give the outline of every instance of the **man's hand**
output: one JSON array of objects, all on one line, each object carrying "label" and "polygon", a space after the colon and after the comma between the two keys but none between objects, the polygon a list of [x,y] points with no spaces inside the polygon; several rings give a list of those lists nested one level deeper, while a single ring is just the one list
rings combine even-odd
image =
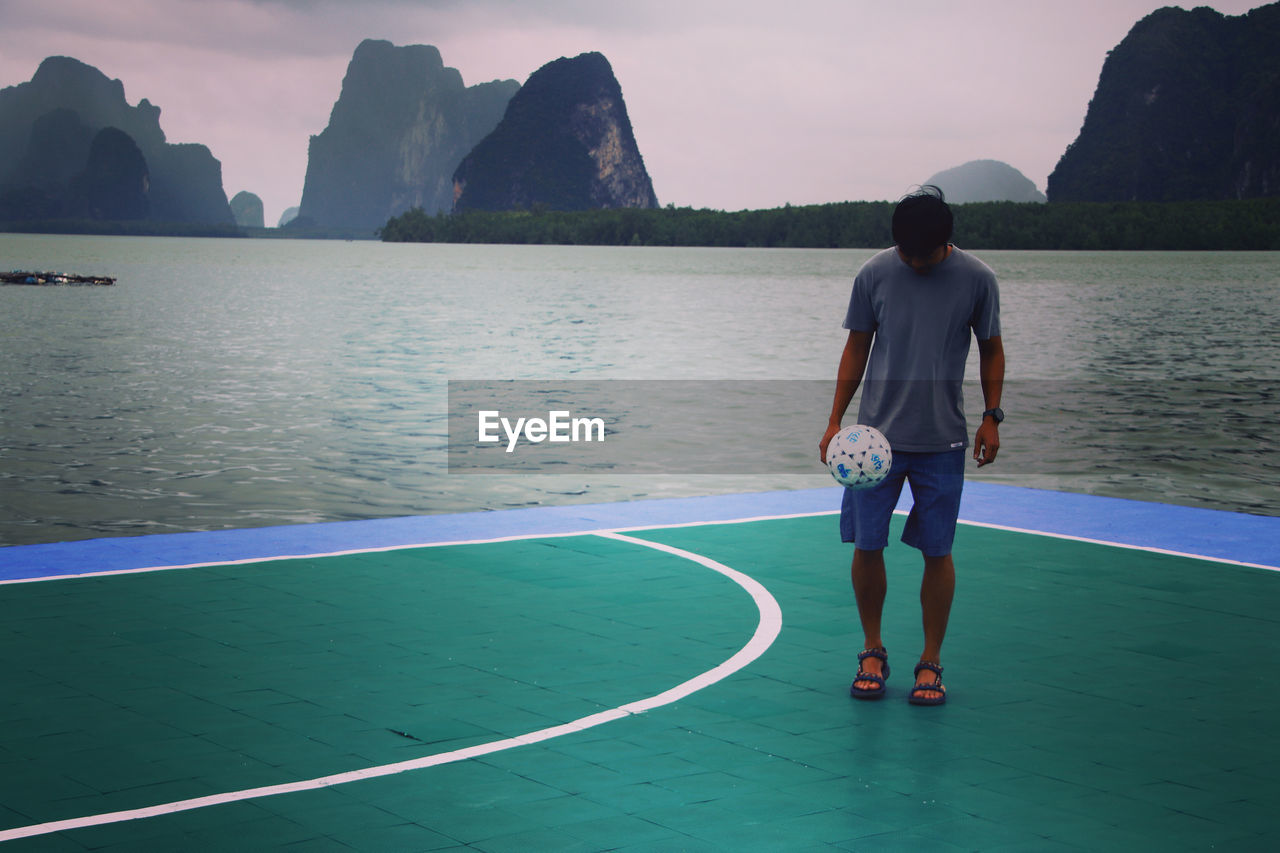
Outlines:
[{"label": "man's hand", "polygon": [[[985,409],[989,411],[999,407],[1005,370],[1005,359],[1001,337],[997,335],[985,340],[978,340],[979,356],[979,370]],[[995,461],[999,448],[998,422],[992,417],[984,417],[976,433],[973,445],[975,459],[980,467]]]},{"label": "man's hand", "polygon": [[983,420],[976,433],[973,448],[973,456],[979,467],[994,462],[998,453],[1000,443],[998,430],[998,426],[992,418],[988,417]]},{"label": "man's hand", "polygon": [[832,438],[841,428],[841,422],[861,380],[866,367],[874,336],[874,331],[856,331],[850,330],[848,334],[839,365],[835,393],[826,431],[819,443],[820,459],[825,465],[827,448]]},{"label": "man's hand", "polygon": [[840,431],[841,426],[839,423],[829,425],[819,444],[820,458],[823,464],[826,464],[826,455],[829,444],[833,437]]}]

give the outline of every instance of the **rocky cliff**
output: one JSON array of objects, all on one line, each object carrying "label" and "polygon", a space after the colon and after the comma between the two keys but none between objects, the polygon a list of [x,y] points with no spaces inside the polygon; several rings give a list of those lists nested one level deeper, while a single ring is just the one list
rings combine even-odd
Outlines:
[{"label": "rocky cliff", "polygon": [[230,206],[237,225],[246,228],[263,228],[265,224],[264,215],[264,206],[260,197],[253,193],[246,191],[240,191],[230,201]]},{"label": "rocky cliff", "polygon": [[935,174],[924,183],[940,187],[944,191],[947,201],[953,203],[987,202],[992,201],[1032,202],[1046,202],[1046,196],[1038,190],[1033,182],[1014,167],[997,160],[976,160]]},{"label": "rocky cliff", "polygon": [[99,131],[93,138],[83,171],[72,179],[70,186],[76,215],[101,220],[133,220],[146,218],[150,210],[149,187],[149,171],[144,157],[132,138],[118,128],[106,127]]},{"label": "rocky cliff", "polygon": [[[0,219],[51,219],[90,216],[97,218],[145,218],[165,222],[231,224],[232,216],[221,182],[221,165],[204,145],[169,145],[159,124],[160,109],[145,99],[129,107],[121,80],[111,80],[95,68],[68,57],[51,57],[42,62],[30,82],[0,90]],[[95,203],[83,209],[85,187],[94,187]],[[129,197],[112,200],[104,196],[115,185]],[[142,172],[146,172],[142,199],[136,197]],[[133,160],[133,148],[142,158],[141,164]],[[100,135],[108,127],[120,134]]]},{"label": "rocky cliff", "polygon": [[1280,195],[1280,49],[1280,2],[1229,18],[1207,7],[1192,9],[1162,8],[1138,22],[1107,58],[1081,130],[1047,181],[1050,201],[1150,201],[1242,198]]},{"label": "rocky cliff", "polygon": [[513,79],[466,87],[458,70],[444,66],[438,49],[424,45],[397,47],[386,41],[365,40],[355,49],[327,127],[310,141],[309,156],[299,218],[319,225],[374,230],[393,216],[417,206],[431,213],[449,210],[452,203],[452,174],[463,157],[497,125],[508,102],[520,86]]},{"label": "rocky cliff", "polygon": [[462,162],[453,176],[455,211],[525,209],[540,206],[561,211],[599,208],[651,208],[659,206],[635,140],[619,85],[607,60],[600,53],[587,53],[571,59],[561,58],[535,71],[511,101],[501,122]]}]

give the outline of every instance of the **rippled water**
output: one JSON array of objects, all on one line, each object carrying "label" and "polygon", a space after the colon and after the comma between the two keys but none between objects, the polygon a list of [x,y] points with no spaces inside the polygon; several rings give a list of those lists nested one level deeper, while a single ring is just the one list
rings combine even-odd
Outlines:
[{"label": "rippled water", "polygon": [[[823,470],[771,465],[755,476],[691,474],[676,469],[635,476],[587,470],[562,475],[480,476],[447,473],[447,380],[830,380],[843,342],[840,326],[852,274],[870,251],[827,251],[406,245],[338,242],[0,235],[0,266],[114,274],[116,287],[0,287],[0,544],[561,503],[827,485]],[[1001,462],[972,476],[995,481],[1275,514],[1280,458],[1274,446],[1280,372],[1280,255],[1273,253],[1082,253],[984,252],[1001,279],[1009,380]],[[825,400],[798,443],[813,445],[825,421]],[[763,405],[751,417],[764,421],[798,416]]]}]

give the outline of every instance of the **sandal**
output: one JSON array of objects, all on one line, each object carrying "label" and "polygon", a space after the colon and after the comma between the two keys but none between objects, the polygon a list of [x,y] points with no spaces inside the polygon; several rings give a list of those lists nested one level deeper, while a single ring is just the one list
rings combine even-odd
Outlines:
[{"label": "sandal", "polygon": [[[919,684],[913,687],[908,698],[909,703],[916,705],[933,706],[944,704],[946,700],[945,689],[941,679],[943,666],[926,661],[922,661],[914,668],[914,675],[918,677],[921,670],[928,670],[934,673],[936,677],[932,683],[926,684]],[[936,692],[942,695],[932,697],[923,695],[928,692]]]},{"label": "sandal", "polygon": [[[885,693],[885,680],[889,676],[890,670],[887,660],[887,653],[883,646],[863,650],[858,656],[859,668],[850,690],[850,695],[855,698],[862,699],[877,699],[883,697]],[[868,656],[882,661],[881,675],[863,671],[861,664]],[[858,681],[868,681],[876,683],[874,687],[868,688],[858,686]]]}]

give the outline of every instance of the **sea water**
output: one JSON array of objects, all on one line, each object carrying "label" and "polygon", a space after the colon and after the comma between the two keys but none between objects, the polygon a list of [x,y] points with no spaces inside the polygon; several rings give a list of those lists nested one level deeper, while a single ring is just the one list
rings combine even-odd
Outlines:
[{"label": "sea water", "polygon": [[[841,327],[853,274],[872,251],[396,244],[371,242],[0,235],[0,267],[105,274],[118,278],[111,287],[0,287],[0,545],[98,537],[831,485],[816,453],[845,332]],[[1280,253],[1111,253],[978,251],[1000,278],[1007,373],[1000,459],[973,479],[1279,515],[1280,453],[1276,446],[1280,380]],[[475,474],[450,466],[449,387],[458,380],[603,384],[607,388],[688,388],[697,398],[676,403],[685,419],[723,406],[707,389],[805,384],[806,403],[780,406],[747,392],[735,417],[781,434],[778,463],[756,446],[719,470],[679,464],[669,437],[642,448],[652,464],[644,474],[610,464]],[[981,412],[981,395],[973,381],[966,408]],[[733,459],[733,435],[716,444]],[[967,374],[976,381],[976,347]]]}]

